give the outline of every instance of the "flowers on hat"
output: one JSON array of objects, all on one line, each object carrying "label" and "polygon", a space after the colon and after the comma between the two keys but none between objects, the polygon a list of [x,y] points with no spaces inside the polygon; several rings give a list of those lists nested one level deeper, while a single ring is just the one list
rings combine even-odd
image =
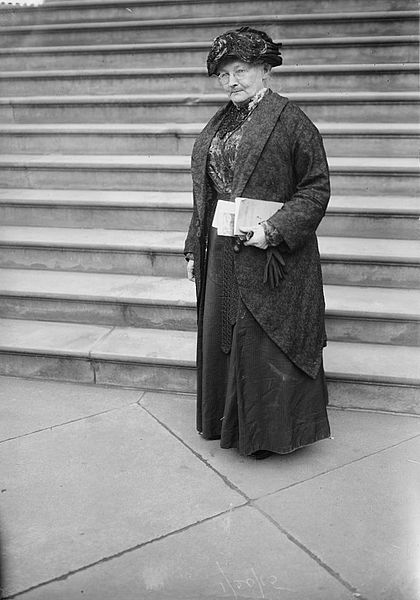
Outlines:
[{"label": "flowers on hat", "polygon": [[220,63],[224,58],[231,57],[235,57],[245,62],[250,63],[258,61],[262,61],[274,66],[282,65],[282,58],[280,53],[281,43],[275,43],[265,32],[245,26],[235,30],[230,30],[215,38],[207,58],[207,65],[208,75],[211,76],[215,74]]}]

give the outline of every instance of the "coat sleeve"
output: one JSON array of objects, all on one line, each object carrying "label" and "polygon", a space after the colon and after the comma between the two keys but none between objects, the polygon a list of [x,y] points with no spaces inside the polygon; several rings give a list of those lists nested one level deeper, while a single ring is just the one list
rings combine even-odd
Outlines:
[{"label": "coat sleeve", "polygon": [[[200,220],[199,219],[196,199],[196,195],[193,189],[193,209],[191,218],[187,234],[184,245],[184,254],[187,260],[196,258],[191,255],[195,255],[197,251],[197,241],[201,234]],[[193,157],[192,155],[191,164],[191,169],[193,172]],[[196,140],[194,147],[194,149],[197,143]]]},{"label": "coat sleeve", "polygon": [[324,215],[330,195],[329,169],[321,136],[317,129],[306,115],[296,107],[295,117],[290,124],[286,124],[287,135],[291,149],[291,158],[293,166],[293,176],[295,180],[295,190],[289,201],[268,220],[277,230],[286,243],[289,250],[293,251],[304,245],[308,236],[314,233]]},{"label": "coat sleeve", "polygon": [[195,253],[196,249],[197,233],[198,233],[199,225],[198,217],[196,207],[194,204],[191,220],[189,226],[189,227],[184,246],[184,256],[190,255]]}]

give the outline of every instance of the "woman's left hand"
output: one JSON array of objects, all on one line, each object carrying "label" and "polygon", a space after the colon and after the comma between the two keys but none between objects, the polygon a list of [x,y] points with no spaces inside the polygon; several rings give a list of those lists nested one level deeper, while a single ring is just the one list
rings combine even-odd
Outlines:
[{"label": "woman's left hand", "polygon": [[247,228],[241,229],[241,232],[246,235],[253,231],[252,237],[249,239],[244,241],[243,244],[245,246],[254,246],[264,250],[268,248],[268,245],[264,229],[262,225],[258,225],[257,227],[253,228]]}]

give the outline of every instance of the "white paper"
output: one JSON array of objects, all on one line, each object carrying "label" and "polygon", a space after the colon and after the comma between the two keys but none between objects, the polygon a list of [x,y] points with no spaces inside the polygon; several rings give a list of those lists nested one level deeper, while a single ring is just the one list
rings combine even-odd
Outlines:
[{"label": "white paper", "polygon": [[268,219],[284,205],[282,203],[239,197],[237,197],[234,202],[223,200],[218,200],[213,220],[212,226],[216,228],[218,235],[231,237],[236,236],[244,236],[240,229],[255,229],[260,222]]},{"label": "white paper", "polygon": [[234,235],[235,207],[235,203],[228,201],[222,200],[218,200],[213,220],[212,226],[217,228],[218,235],[225,236],[233,237]]},{"label": "white paper", "polygon": [[233,235],[241,235],[241,229],[255,229],[261,221],[264,221],[268,219],[275,213],[282,208],[283,203],[254,199],[239,197],[235,198],[235,222]]}]

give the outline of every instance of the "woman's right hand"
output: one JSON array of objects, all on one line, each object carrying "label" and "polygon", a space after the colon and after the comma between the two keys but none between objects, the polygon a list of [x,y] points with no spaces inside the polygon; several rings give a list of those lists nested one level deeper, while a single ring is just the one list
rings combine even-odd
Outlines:
[{"label": "woman's right hand", "polygon": [[195,280],[194,267],[194,260],[189,260],[187,263],[187,276],[189,281],[193,281]]}]

